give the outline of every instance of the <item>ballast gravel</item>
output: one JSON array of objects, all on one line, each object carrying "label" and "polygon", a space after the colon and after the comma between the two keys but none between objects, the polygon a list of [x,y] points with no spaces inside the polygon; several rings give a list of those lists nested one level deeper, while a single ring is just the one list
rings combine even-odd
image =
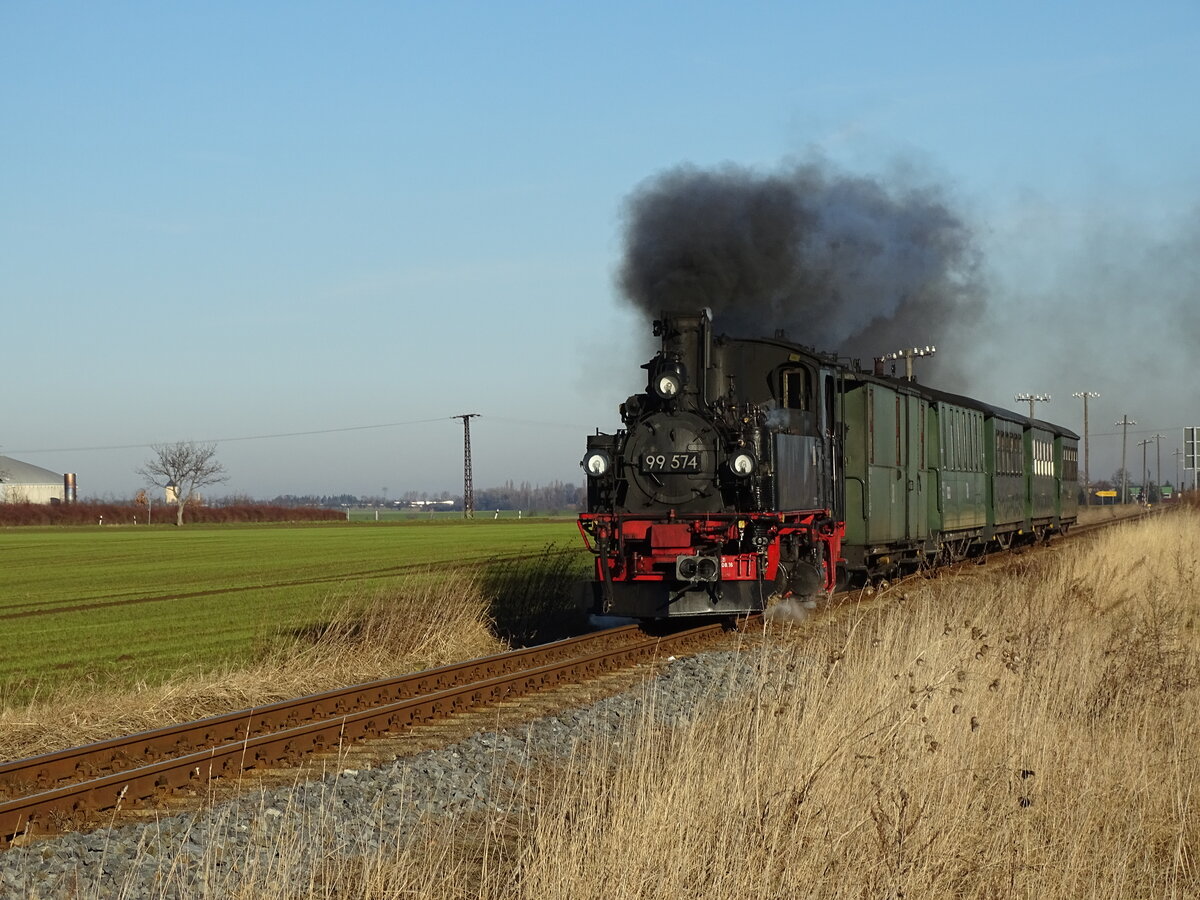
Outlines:
[{"label": "ballast gravel", "polygon": [[478,734],[443,748],[400,758],[377,768],[341,771],[289,788],[254,791],[200,811],[164,816],[152,822],[63,835],[0,852],[0,898],[178,898],[222,895],[222,886],[239,884],[250,870],[266,871],[293,884],[308,884],[318,863],[336,857],[370,857],[401,846],[415,823],[435,817],[477,813],[520,813],[521,771],[544,761],[568,758],[579,741],[614,736],[644,718],[672,726],[692,719],[703,700],[723,700],[746,693],[757,677],[753,656],[733,651],[715,651],[670,661],[647,689],[634,690],[506,730]]}]

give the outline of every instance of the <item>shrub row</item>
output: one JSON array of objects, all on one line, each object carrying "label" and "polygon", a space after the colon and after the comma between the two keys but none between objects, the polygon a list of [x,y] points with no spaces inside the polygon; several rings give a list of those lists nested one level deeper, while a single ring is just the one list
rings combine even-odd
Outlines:
[{"label": "shrub row", "polygon": [[[19,503],[0,503],[0,526],[93,525],[130,525],[147,523],[148,513],[146,507],[133,504],[101,503],[49,504]],[[288,507],[265,504],[245,504],[232,506],[214,507],[190,505],[185,509],[184,523],[208,523],[330,521],[345,520],[345,513],[340,510],[309,507]],[[157,504],[148,516],[153,524],[175,524],[176,508]]]}]

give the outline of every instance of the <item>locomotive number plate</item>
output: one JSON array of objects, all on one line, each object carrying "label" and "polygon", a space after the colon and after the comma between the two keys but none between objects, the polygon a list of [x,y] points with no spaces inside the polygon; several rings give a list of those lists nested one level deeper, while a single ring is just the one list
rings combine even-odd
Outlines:
[{"label": "locomotive number plate", "polygon": [[673,452],[664,453],[646,453],[641,459],[641,471],[648,473],[670,472],[677,473],[693,473],[701,471],[701,453],[693,451]]}]

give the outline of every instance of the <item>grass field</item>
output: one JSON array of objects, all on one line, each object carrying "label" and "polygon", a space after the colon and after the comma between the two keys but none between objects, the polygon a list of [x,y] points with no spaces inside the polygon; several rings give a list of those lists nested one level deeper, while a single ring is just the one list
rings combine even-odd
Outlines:
[{"label": "grass field", "polygon": [[278,639],[321,622],[332,610],[385,593],[401,580],[448,568],[539,551],[552,544],[565,549],[581,546],[573,521],[459,519],[405,524],[190,526],[183,528],[29,528],[0,530],[0,627],[5,651],[0,656],[0,698],[13,702],[67,682],[128,683],[154,681],[183,669],[205,670],[254,658]]},{"label": "grass field", "polygon": [[[405,522],[416,523],[421,522],[443,524],[449,523],[454,524],[463,522],[463,514],[461,510],[442,510],[424,511],[413,509],[380,508],[354,508],[346,510],[348,522]],[[516,510],[492,510],[484,509],[475,511],[475,521],[515,520],[536,519],[542,517],[542,511]],[[557,512],[548,514],[552,518],[574,519],[574,513]]]}]

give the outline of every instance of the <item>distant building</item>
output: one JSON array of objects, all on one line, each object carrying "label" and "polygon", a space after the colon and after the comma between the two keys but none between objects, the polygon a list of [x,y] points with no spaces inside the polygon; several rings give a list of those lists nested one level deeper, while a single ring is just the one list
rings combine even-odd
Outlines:
[{"label": "distant building", "polygon": [[65,486],[64,475],[5,456],[0,456],[0,502],[21,503],[62,503],[65,497]]}]

